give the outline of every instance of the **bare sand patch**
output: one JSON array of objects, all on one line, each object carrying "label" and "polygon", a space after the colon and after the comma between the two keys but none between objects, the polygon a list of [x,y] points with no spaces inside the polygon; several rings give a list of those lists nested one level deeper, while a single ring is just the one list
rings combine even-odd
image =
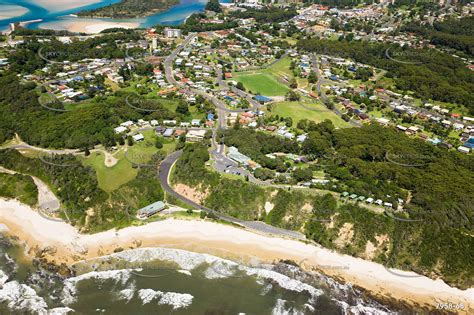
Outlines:
[{"label": "bare sand patch", "polygon": [[338,236],[338,238],[334,241],[335,245],[339,248],[341,248],[348,244],[352,241],[354,234],[353,228],[353,224],[351,223],[344,223],[344,224],[339,231]]},{"label": "bare sand patch", "polygon": [[181,183],[179,183],[174,186],[175,191],[179,194],[184,196],[189,199],[197,203],[202,203],[203,200],[208,196],[208,192],[202,192],[197,189]]}]

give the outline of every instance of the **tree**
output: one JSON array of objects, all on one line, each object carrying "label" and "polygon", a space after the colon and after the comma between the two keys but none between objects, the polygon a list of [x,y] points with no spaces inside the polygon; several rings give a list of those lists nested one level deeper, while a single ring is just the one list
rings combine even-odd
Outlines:
[{"label": "tree", "polygon": [[242,82],[237,82],[237,83],[236,87],[241,90],[244,91],[245,91],[245,88]]},{"label": "tree", "polygon": [[133,138],[129,135],[127,138],[127,142],[128,146],[133,146],[134,144]]},{"label": "tree", "polygon": [[161,137],[157,137],[155,143],[155,147],[159,149],[163,148],[163,142]]},{"label": "tree", "polygon": [[290,101],[299,101],[300,99],[300,95],[296,92],[292,90],[288,91],[286,95],[286,99]]},{"label": "tree", "polygon": [[311,83],[316,83],[318,80],[317,74],[313,71],[311,70],[309,75],[308,76],[308,82]]},{"label": "tree", "polygon": [[254,173],[254,175],[255,177],[264,181],[269,179],[273,179],[275,175],[275,172],[269,169],[265,168],[257,168]]},{"label": "tree", "polygon": [[296,78],[293,78],[291,79],[289,84],[290,88],[294,89],[298,87],[298,84]]},{"label": "tree", "polygon": [[176,111],[176,112],[180,114],[185,115],[189,114],[189,110],[188,105],[186,102],[182,101],[180,101],[177,106]]},{"label": "tree", "polygon": [[219,13],[222,12],[222,9],[220,5],[218,0],[209,0],[206,5],[205,10],[212,11]]},{"label": "tree", "polygon": [[89,148],[86,148],[85,151],[85,156],[89,156],[90,155],[90,151]]},{"label": "tree", "polygon": [[308,168],[304,169],[297,168],[299,169],[294,170],[293,172],[293,176],[295,180],[299,182],[308,181],[312,179],[313,175],[312,171]]}]

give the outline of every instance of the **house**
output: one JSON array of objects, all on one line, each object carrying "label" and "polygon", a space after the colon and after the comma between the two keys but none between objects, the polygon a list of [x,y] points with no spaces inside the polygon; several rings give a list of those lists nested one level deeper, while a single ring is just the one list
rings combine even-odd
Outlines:
[{"label": "house", "polygon": [[229,151],[227,155],[227,157],[231,159],[240,164],[247,166],[251,160],[250,158],[243,154],[239,152],[237,148],[232,146],[233,147],[229,147]]},{"label": "house", "polygon": [[459,146],[457,149],[459,152],[467,154],[470,152],[470,148],[463,146]]},{"label": "house", "polygon": [[137,142],[142,141],[144,140],[144,136],[140,133],[137,134],[132,136],[133,140]]},{"label": "house", "polygon": [[134,123],[131,121],[127,121],[125,122],[120,124],[120,126],[122,126],[130,129],[133,125]]},{"label": "house", "polygon": [[117,134],[119,134],[127,131],[128,130],[127,128],[123,126],[119,126],[119,127],[114,128],[114,132]]},{"label": "house", "polygon": [[257,95],[253,98],[257,101],[261,103],[265,103],[273,101],[272,100],[271,98],[263,96],[264,95]]},{"label": "house", "polygon": [[191,130],[187,133],[186,137],[186,141],[193,142],[199,142],[203,140],[205,136],[206,132],[206,130]]},{"label": "house", "polygon": [[304,142],[306,140],[307,136],[306,134],[301,134],[303,135],[299,135],[297,138],[297,142]]},{"label": "house", "polygon": [[469,140],[464,143],[463,146],[468,148],[470,149],[474,149],[474,137],[470,137]]},{"label": "house", "polygon": [[367,202],[365,203],[372,204],[374,201],[374,199],[370,197],[365,200]]},{"label": "house", "polygon": [[186,134],[187,132],[187,130],[183,129],[177,129],[176,131],[175,129],[174,135],[177,139],[178,138],[181,136]]},{"label": "house", "polygon": [[163,136],[165,137],[169,137],[173,136],[174,132],[175,131],[171,128],[168,128],[164,131]]},{"label": "house", "polygon": [[137,216],[141,219],[145,219],[159,212],[164,210],[167,207],[165,203],[161,201],[159,201],[138,210],[137,212]]},{"label": "house", "polygon": [[200,126],[201,124],[201,120],[199,119],[194,119],[191,121],[191,125],[194,126]]},{"label": "house", "polygon": [[177,122],[176,120],[163,120],[163,123],[164,125],[175,126]]},{"label": "house", "polygon": [[397,125],[396,128],[401,131],[405,131],[404,132],[408,129],[407,128],[401,125]]},{"label": "house", "polygon": [[380,118],[376,120],[378,121],[377,122],[382,125],[389,125],[387,124],[391,121],[388,119],[384,118]]}]

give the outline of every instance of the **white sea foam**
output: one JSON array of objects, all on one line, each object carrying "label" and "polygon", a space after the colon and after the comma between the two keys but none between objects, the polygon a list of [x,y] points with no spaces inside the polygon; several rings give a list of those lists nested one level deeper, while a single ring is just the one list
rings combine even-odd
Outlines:
[{"label": "white sea foam", "polygon": [[126,303],[130,302],[130,300],[134,297],[136,289],[136,287],[134,283],[133,283],[127,287],[128,288],[122,290],[117,293],[117,299],[126,301]]},{"label": "white sea foam", "polygon": [[192,275],[190,271],[188,270],[178,270],[179,273],[185,274],[191,276]]},{"label": "white sea foam", "polygon": [[350,306],[349,304],[344,301],[338,301],[340,300],[331,299],[334,301],[339,305],[341,306],[343,313],[343,314],[358,315],[382,315],[397,314],[394,312],[388,312],[370,306],[366,306],[361,304],[358,304],[354,306]]},{"label": "white sea foam", "polygon": [[77,292],[77,283],[81,281],[89,279],[104,280],[109,280],[113,279],[117,282],[119,282],[123,285],[125,285],[129,279],[132,271],[134,271],[130,269],[124,269],[120,270],[96,271],[91,272],[68,279],[64,282],[64,286],[62,294],[62,304],[68,305],[74,302]]},{"label": "white sea foam", "polygon": [[301,311],[295,310],[291,308],[286,308],[286,302],[288,301],[281,299],[277,299],[276,303],[272,311],[272,315],[301,315],[305,314]]},{"label": "white sea foam", "polygon": [[6,282],[7,282],[8,278],[8,277],[1,269],[0,271],[0,287],[1,289]]},{"label": "white sea foam", "polygon": [[139,289],[138,294],[139,298],[142,300],[143,304],[148,304],[154,300],[158,300],[157,304],[162,305],[169,305],[173,307],[173,309],[185,308],[192,304],[193,296],[189,294],[185,293],[166,292],[151,290],[153,289]]},{"label": "white sea foam", "polygon": [[260,294],[260,295],[264,296],[270,292],[273,287],[274,286],[270,283],[265,286],[263,288]]},{"label": "white sea foam", "polygon": [[102,257],[102,259],[110,259],[108,258],[121,259],[133,263],[142,263],[154,261],[167,261],[176,263],[181,270],[192,270],[205,263],[210,264],[223,259],[206,254],[195,253],[179,249],[163,248],[141,248],[139,249],[127,250]]},{"label": "white sea foam", "polygon": [[44,299],[38,296],[35,290],[25,284],[21,284],[15,280],[10,282],[6,282],[0,290],[0,303],[5,303],[11,311],[22,312],[26,312],[34,314],[46,314],[48,307]]},{"label": "white sea foam", "polygon": [[323,294],[323,291],[312,286],[297,280],[271,270],[254,268],[247,268],[247,274],[256,276],[260,278],[269,279],[277,283],[281,287],[287,290],[298,292],[306,291],[312,296],[311,302],[314,303],[317,297]]},{"label": "white sea foam", "polygon": [[216,260],[216,261],[212,263],[210,267],[206,269],[205,273],[204,271],[204,276],[208,279],[227,278],[234,275],[235,274],[237,270],[242,270],[238,264],[227,260]]},{"label": "white sea foam", "polygon": [[47,312],[48,315],[62,315],[67,314],[71,312],[74,312],[74,310],[68,307],[60,307],[52,309]]}]

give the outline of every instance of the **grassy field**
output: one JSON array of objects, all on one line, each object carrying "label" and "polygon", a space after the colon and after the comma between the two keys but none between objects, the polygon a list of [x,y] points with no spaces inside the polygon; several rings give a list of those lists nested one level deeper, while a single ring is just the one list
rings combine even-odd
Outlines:
[{"label": "grassy field", "polygon": [[[152,155],[156,153],[158,150],[155,146],[155,141],[156,137],[153,130],[142,132],[145,138],[143,142],[135,143],[132,147],[128,147],[126,156],[123,148],[113,156],[119,161],[114,166],[108,167],[104,164],[105,156],[103,152],[94,152],[88,157],[81,157],[83,164],[90,166],[96,170],[99,187],[108,192],[112,192],[135,178],[138,172],[137,168],[134,168],[134,164],[145,164],[151,160]],[[171,140],[164,140],[163,147],[163,151],[167,154],[171,153],[174,150],[175,142]]]},{"label": "grassy field", "polygon": [[110,192],[114,191],[121,186],[132,180],[136,177],[138,171],[132,167],[132,164],[124,158],[123,152],[121,152],[116,156],[114,156],[120,160],[114,166],[110,167],[105,166],[104,162],[105,158],[104,154],[99,152],[93,152],[90,156],[86,158],[82,158],[84,165],[90,166],[96,170],[99,187],[105,191]]},{"label": "grassy field", "polygon": [[272,66],[265,69],[255,71],[243,72],[235,72],[233,75],[236,81],[241,82],[251,93],[255,94],[258,92],[266,96],[284,96],[289,89],[286,85],[279,82],[277,79],[286,76],[288,79],[293,77],[291,70],[289,69],[291,62],[291,58],[284,58]]},{"label": "grassy field", "polygon": [[285,95],[289,88],[284,85],[276,80],[272,75],[264,73],[242,73],[234,76],[235,80],[242,83],[244,86],[250,93],[255,94],[259,93],[265,96],[281,96]]},{"label": "grassy field", "polygon": [[296,126],[297,122],[303,119],[308,119],[314,121],[318,123],[328,119],[332,121],[335,127],[343,128],[351,126],[334,113],[321,104],[313,103],[302,103],[306,108],[301,106],[300,102],[288,102],[286,101],[275,104],[272,109],[272,114],[284,117],[292,117],[294,126]]}]

